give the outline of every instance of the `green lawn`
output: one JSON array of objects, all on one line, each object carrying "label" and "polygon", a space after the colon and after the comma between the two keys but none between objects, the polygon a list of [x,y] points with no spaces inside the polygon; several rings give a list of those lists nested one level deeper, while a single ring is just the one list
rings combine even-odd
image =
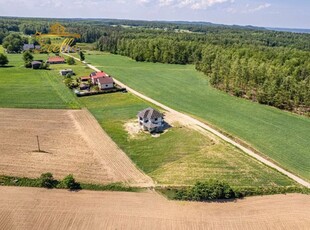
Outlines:
[{"label": "green lawn", "polygon": [[[64,85],[61,78],[57,77],[58,73],[56,71],[48,70],[38,70],[26,69],[23,65],[22,55],[17,54],[10,54],[8,55],[9,62],[8,67],[4,67],[0,68],[0,107],[34,108],[56,108],[60,109],[67,108],[79,108],[78,102],[73,94]],[[35,59],[47,59],[47,55],[35,55]],[[57,68],[63,68],[65,65],[58,65]],[[50,67],[54,69],[54,66]]]},{"label": "green lawn", "polygon": [[197,72],[192,65],[171,65],[156,63],[138,63],[126,57],[115,55],[101,53],[99,56],[97,51],[96,55],[87,55],[85,60],[114,76],[131,87],[173,108],[193,115],[209,123],[234,136],[238,137],[254,147],[267,157],[273,160],[285,168],[309,181],[310,177],[310,119],[273,108],[255,103],[228,95],[211,87],[208,82],[208,78],[201,73]]},{"label": "green lawn", "polygon": [[286,186],[294,184],[289,178],[249,157],[238,149],[224,142],[217,139],[218,143],[214,142],[209,138],[196,131],[186,128],[176,127],[172,128],[157,138],[152,137],[148,134],[140,133],[136,138],[132,138],[124,128],[124,124],[132,119],[135,119],[137,112],[151,105],[131,94],[114,93],[116,94],[101,95],[79,98],[80,103],[91,111],[104,129],[118,145],[122,149],[123,149],[136,164],[141,169],[149,175],[160,184],[171,185],[192,185],[198,180],[204,180],[212,178],[226,181],[231,185],[240,187],[245,186]]}]

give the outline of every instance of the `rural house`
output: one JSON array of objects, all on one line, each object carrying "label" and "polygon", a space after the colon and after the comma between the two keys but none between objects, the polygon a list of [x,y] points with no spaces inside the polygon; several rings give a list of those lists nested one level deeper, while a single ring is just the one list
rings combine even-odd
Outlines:
[{"label": "rural house", "polygon": [[110,89],[114,88],[114,82],[113,78],[109,77],[101,77],[103,78],[98,78],[97,80],[97,84],[100,90]]},{"label": "rural house", "polygon": [[93,85],[97,84],[97,80],[100,78],[109,77],[109,75],[102,71],[100,72],[92,72],[90,75],[91,81]]},{"label": "rural house", "polygon": [[156,110],[152,108],[148,108],[139,112],[137,116],[138,116],[138,121],[141,128],[146,131],[152,132],[156,132],[161,131],[164,125],[164,123],[163,114]]},{"label": "rural house", "polygon": [[74,75],[74,73],[72,69],[63,69],[65,70],[60,70],[60,75],[62,76],[66,76],[68,74]]},{"label": "rural house", "polygon": [[65,59],[62,57],[56,56],[52,56],[54,57],[49,57],[47,61],[47,63],[52,64],[60,64],[65,63]]},{"label": "rural house", "polygon": [[32,68],[35,69],[40,69],[40,68],[42,64],[42,62],[40,61],[32,61],[31,64]]}]

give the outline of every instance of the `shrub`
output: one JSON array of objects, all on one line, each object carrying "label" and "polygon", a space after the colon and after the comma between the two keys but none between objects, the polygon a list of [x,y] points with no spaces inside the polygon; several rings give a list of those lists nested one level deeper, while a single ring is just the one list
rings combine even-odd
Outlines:
[{"label": "shrub", "polygon": [[80,60],[83,61],[85,60],[85,56],[83,52],[81,51],[79,52]]},{"label": "shrub", "polygon": [[61,183],[63,188],[66,188],[72,190],[79,189],[81,188],[79,183],[76,182],[72,174],[67,175],[64,179],[63,179]]},{"label": "shrub", "polygon": [[66,61],[68,65],[74,65],[75,63],[75,59],[71,57],[68,57]]},{"label": "shrub", "polygon": [[0,66],[4,66],[4,65],[8,64],[9,61],[8,60],[7,56],[3,55],[5,54],[0,53]]},{"label": "shrub", "polygon": [[64,76],[67,78],[71,78],[72,77],[72,73],[68,73]]},{"label": "shrub", "polygon": [[43,175],[42,173],[40,177],[41,183],[41,187],[50,188],[51,188],[55,187],[56,181],[54,179],[52,174],[50,173],[43,173]]}]

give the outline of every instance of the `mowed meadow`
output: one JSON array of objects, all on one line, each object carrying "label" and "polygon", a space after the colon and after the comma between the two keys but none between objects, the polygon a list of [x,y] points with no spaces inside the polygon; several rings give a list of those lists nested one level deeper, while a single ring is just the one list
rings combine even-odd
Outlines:
[{"label": "mowed meadow", "polygon": [[90,55],[86,55],[86,60],[90,63],[105,71],[119,80],[136,90],[175,109],[192,115],[212,125],[229,134],[242,140],[259,151],[267,158],[272,160],[280,165],[284,168],[305,179],[310,181],[310,119],[306,117],[300,116],[279,110],[274,108],[231,96],[215,89],[209,85],[208,78],[201,73],[196,71],[193,65],[168,65],[168,64],[137,62],[129,58],[111,54],[94,52]]},{"label": "mowed meadow", "polygon": [[[55,78],[55,72],[48,70],[34,70],[25,68],[23,64],[22,55],[18,54],[8,54],[9,63],[8,66],[0,68],[0,107],[15,108],[46,108],[61,109],[70,108],[72,109],[79,108],[78,102],[74,96],[59,79]],[[41,54],[39,55],[35,55],[35,59],[40,60],[45,60],[49,57],[45,54]],[[64,65],[59,67],[64,67]]]},{"label": "mowed meadow", "polygon": [[[154,179],[158,184],[167,185],[193,185],[197,180],[216,179],[223,180],[236,187],[249,186],[253,187],[262,186],[268,187],[281,186],[293,186],[297,184],[287,177],[276,171],[253,159],[234,147],[216,138],[214,140],[190,128],[175,126],[159,137],[155,138],[146,133],[139,133],[136,138],[132,138],[125,128],[125,124],[136,119],[137,112],[152,105],[129,93],[118,93],[78,98],[63,84],[63,78],[58,74],[59,69],[72,68],[78,77],[88,74],[92,71],[79,63],[73,66],[63,65],[51,65],[52,70],[35,70],[22,68],[22,55],[8,55],[12,67],[0,68],[1,80],[0,107],[47,108],[87,108],[96,118],[105,131],[110,135],[120,148],[124,150],[137,166]],[[34,59],[43,59],[47,56],[36,55]],[[4,90],[9,96],[3,94]],[[19,85],[20,80],[23,84]]]},{"label": "mowed meadow", "polygon": [[253,159],[238,149],[216,138],[215,141],[208,137],[190,128],[179,126],[175,124],[167,132],[156,138],[147,133],[140,133],[133,138],[127,131],[124,126],[129,121],[136,122],[136,118],[137,112],[152,105],[131,94],[115,93],[114,94],[83,97],[79,99],[81,105],[86,106],[96,118],[103,128],[112,138],[128,155],[138,167],[154,179],[158,185],[172,185],[177,186],[192,185],[197,181],[203,181],[209,179],[216,179],[227,182],[231,185],[237,187],[242,187],[247,186],[252,187],[265,186],[263,187],[284,186],[290,186],[296,184],[287,177],[276,171]]}]

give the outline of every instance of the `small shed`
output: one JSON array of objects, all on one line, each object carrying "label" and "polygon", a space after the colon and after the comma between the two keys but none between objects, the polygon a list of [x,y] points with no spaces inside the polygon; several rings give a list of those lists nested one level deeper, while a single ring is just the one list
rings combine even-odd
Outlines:
[{"label": "small shed", "polygon": [[42,62],[40,61],[32,61],[31,64],[32,68],[35,69],[40,69],[40,68],[42,64]]},{"label": "small shed", "polygon": [[67,76],[65,75],[69,74],[73,75],[74,73],[72,69],[62,69],[64,70],[60,70],[60,72],[59,72],[61,76]]},{"label": "small shed", "polygon": [[86,84],[83,83],[79,85],[80,90],[88,90],[90,86]]},{"label": "small shed", "polygon": [[80,77],[81,82],[87,82],[91,79],[90,76],[84,76]]}]

